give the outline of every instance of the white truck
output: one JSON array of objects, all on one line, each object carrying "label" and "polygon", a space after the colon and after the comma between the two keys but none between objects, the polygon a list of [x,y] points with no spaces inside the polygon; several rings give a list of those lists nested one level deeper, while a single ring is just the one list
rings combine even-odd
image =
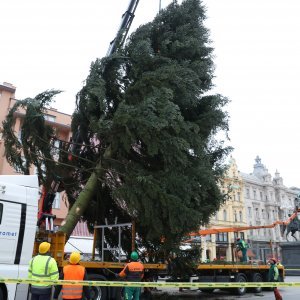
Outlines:
[{"label": "white truck", "polygon": [[[27,278],[28,268],[28,264],[32,256],[33,249],[36,230],[39,193],[38,179],[37,176],[7,175],[0,175],[0,278]],[[0,283],[0,300],[22,300],[27,299],[28,289],[28,285],[18,284],[10,284]]]}]

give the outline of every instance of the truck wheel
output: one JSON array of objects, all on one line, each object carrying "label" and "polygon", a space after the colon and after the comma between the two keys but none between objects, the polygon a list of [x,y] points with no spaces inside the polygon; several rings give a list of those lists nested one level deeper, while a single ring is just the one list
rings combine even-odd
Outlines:
[{"label": "truck wheel", "polygon": [[4,297],[2,289],[0,287],[0,300],[4,300]]},{"label": "truck wheel", "polygon": [[[247,281],[247,279],[245,275],[241,273],[238,273],[236,277],[236,280],[235,281],[239,283],[246,283]],[[243,295],[245,294],[247,289],[245,288],[247,287],[241,287],[239,288],[234,288],[234,293],[237,295]]]},{"label": "truck wheel", "polygon": [[[253,279],[250,281],[255,282],[262,282],[263,280],[262,275],[259,273],[254,273],[251,279]],[[261,293],[262,291],[262,287],[256,287],[251,289],[253,290],[252,291],[255,293]]]},{"label": "truck wheel", "polygon": [[[91,295],[91,299],[96,300],[103,300],[108,299],[107,287],[103,286],[92,286],[90,290]],[[98,281],[106,281],[106,279],[104,276],[97,274],[88,274],[88,278],[89,280]],[[1,297],[0,299],[1,300]]]}]

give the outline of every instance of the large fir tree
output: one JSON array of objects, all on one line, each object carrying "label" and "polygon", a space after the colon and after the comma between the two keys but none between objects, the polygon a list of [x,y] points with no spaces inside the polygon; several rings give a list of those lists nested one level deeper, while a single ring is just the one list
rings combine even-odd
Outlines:
[{"label": "large fir tree", "polygon": [[[218,210],[225,198],[218,187],[225,169],[223,162],[230,149],[224,146],[222,141],[217,141],[215,137],[219,131],[228,132],[228,119],[224,107],[228,100],[220,95],[210,95],[214,68],[208,30],[204,27],[205,9],[198,0],[186,0],[180,5],[174,3],[164,10],[151,22],[138,28],[128,40],[126,46],[110,57],[97,60],[93,63],[85,85],[77,95],[77,108],[73,115],[72,129],[77,138],[73,149],[75,154],[71,162],[67,160],[65,154],[60,161],[65,172],[55,170],[62,179],[70,201],[73,205],[61,230],[69,235],[77,222],[83,216],[92,224],[96,221],[103,224],[106,218],[110,223],[117,217],[119,222],[135,222],[138,235],[137,241],[149,250],[156,250],[163,247],[167,250],[175,248],[186,233],[208,222],[211,214]],[[6,121],[5,131],[6,145],[6,155],[11,163],[20,165],[20,146],[23,150],[27,163],[37,163],[33,156],[28,157],[27,153],[36,132],[28,125],[21,145],[16,146],[12,136],[8,134],[12,124],[12,118]],[[44,103],[37,100],[26,102],[29,113],[31,104],[42,112]],[[116,240],[112,230],[106,239],[113,244]],[[129,241],[129,233],[125,231],[122,240]],[[55,162],[56,170],[60,164]]]}]

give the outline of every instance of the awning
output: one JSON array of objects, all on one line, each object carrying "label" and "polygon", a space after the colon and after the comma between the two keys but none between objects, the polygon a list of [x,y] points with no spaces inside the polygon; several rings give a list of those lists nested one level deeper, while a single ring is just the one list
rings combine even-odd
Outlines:
[{"label": "awning", "polygon": [[[84,254],[92,254],[93,242],[93,238],[91,237],[85,237],[71,236],[65,246],[65,250],[64,248],[65,253],[70,253],[74,251],[83,253]],[[97,249],[96,248],[96,253],[98,253]]]}]

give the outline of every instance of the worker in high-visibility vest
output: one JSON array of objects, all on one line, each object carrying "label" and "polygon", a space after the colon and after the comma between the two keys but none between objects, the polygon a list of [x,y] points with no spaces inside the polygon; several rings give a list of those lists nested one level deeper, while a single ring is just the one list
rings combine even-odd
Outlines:
[{"label": "worker in high-visibility vest", "polygon": [[[28,277],[29,279],[48,280],[58,280],[59,276],[58,268],[55,259],[50,256],[50,251],[51,244],[47,242],[42,242],[39,246],[39,254],[32,258],[29,264]],[[47,283],[33,283],[30,288],[32,296],[31,295],[31,300],[50,300],[52,291],[52,286]]]},{"label": "worker in high-visibility vest", "polygon": [[241,263],[242,262],[247,262],[247,254],[248,244],[242,239],[241,238],[237,238],[237,242],[236,247],[237,251],[241,251],[242,253]]},{"label": "worker in high-visibility vest", "polygon": [[[138,253],[134,250],[131,254],[131,260],[118,275],[118,277],[124,278],[128,281],[135,282],[140,282],[142,279],[144,275],[144,267],[142,263],[138,261]],[[125,287],[124,290],[124,299],[127,300],[139,300],[140,298],[141,288],[137,287]]]},{"label": "worker in high-visibility vest", "polygon": [[[79,264],[81,258],[79,252],[73,252],[70,256],[68,265],[64,266],[63,270],[59,277],[60,279],[67,280],[87,280],[87,275],[85,267]],[[59,285],[55,287],[54,299],[58,299],[61,289],[62,291],[62,299],[82,300],[83,292],[87,300],[91,299],[90,295],[90,291],[88,286],[72,285],[64,285],[63,286]]]}]

